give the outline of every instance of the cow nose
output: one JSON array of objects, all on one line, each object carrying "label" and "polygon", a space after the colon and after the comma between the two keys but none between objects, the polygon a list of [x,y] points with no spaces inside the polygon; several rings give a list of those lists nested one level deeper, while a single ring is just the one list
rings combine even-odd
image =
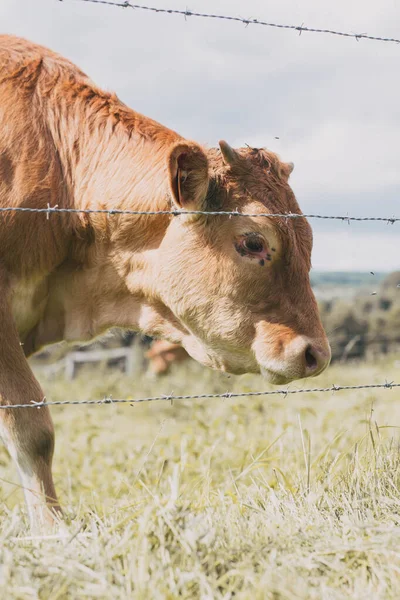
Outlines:
[{"label": "cow nose", "polygon": [[305,377],[312,376],[316,375],[324,370],[328,366],[330,361],[331,355],[330,349],[324,348],[317,344],[308,343],[303,351],[304,357],[304,367],[305,371],[304,375]]},{"label": "cow nose", "polygon": [[300,379],[306,377],[312,377],[319,374],[329,365],[331,357],[331,350],[328,342],[325,337],[312,338],[307,336],[298,335],[284,348],[282,359],[283,366],[282,373],[293,379]]},{"label": "cow nose", "polygon": [[313,377],[320,374],[329,365],[331,358],[331,351],[329,343],[325,335],[321,334],[315,337],[301,335],[297,335],[285,344],[281,337],[279,345],[275,345],[275,352],[271,351],[273,347],[261,343],[255,348],[257,360],[260,366],[261,373],[272,383],[277,384],[282,384],[307,377]]}]

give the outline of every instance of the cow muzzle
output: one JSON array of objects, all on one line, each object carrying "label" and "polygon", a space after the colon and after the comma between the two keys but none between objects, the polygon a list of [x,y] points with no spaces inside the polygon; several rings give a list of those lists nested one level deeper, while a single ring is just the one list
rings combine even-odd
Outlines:
[{"label": "cow muzzle", "polygon": [[316,376],[323,372],[329,365],[331,358],[331,350],[327,339],[322,338],[316,340],[303,336],[297,336],[284,346],[278,356],[274,355],[270,357],[268,352],[256,353],[262,375],[271,383],[281,385],[299,379]]}]

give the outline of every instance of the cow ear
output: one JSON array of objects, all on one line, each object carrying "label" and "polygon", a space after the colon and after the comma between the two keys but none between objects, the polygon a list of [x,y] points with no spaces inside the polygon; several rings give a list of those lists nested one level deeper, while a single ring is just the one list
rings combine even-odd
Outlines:
[{"label": "cow ear", "polygon": [[200,210],[204,208],[204,202],[207,192],[209,183],[208,160],[204,152],[200,146],[192,142],[178,141],[172,148],[168,156],[167,166],[168,170],[169,184],[174,203],[180,208],[184,210]]}]

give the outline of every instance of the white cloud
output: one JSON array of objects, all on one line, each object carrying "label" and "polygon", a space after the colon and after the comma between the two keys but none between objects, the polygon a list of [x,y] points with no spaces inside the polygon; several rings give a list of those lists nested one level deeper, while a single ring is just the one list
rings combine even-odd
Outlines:
[{"label": "white cloud", "polygon": [[[292,142],[285,140],[280,143],[282,155],[293,161],[296,167],[293,177],[296,186],[301,188],[302,193],[313,193],[323,195],[328,189],[330,194],[362,194],[367,191],[376,190],[377,195],[386,188],[396,186],[400,189],[399,133],[393,126],[393,122],[380,121],[379,117],[369,125],[360,119],[347,121],[337,119],[321,123],[303,137]],[[259,135],[253,137],[249,136],[247,140],[251,145],[262,146],[263,136]]]},{"label": "white cloud", "polygon": [[399,234],[393,233],[384,234],[380,233],[354,231],[350,224],[347,231],[314,232],[313,265],[314,270],[345,271],[387,271],[400,270]]}]

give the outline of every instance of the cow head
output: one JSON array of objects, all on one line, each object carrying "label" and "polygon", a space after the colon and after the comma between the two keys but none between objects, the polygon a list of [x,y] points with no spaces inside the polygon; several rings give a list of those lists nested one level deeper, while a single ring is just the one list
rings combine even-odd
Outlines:
[{"label": "cow head", "polygon": [[147,329],[181,343],[191,356],[205,365],[235,373],[262,372],[271,383],[281,384],[304,377],[318,375],[330,362],[330,348],[321,323],[315,298],[310,286],[309,275],[313,233],[305,218],[290,219],[259,216],[263,213],[301,213],[288,181],[293,165],[281,162],[275,154],[263,149],[243,148],[234,151],[226,142],[220,141],[220,149],[203,150],[198,144],[181,140],[170,149],[167,160],[170,196],[175,207],[187,211],[234,211],[252,213],[252,217],[203,215],[189,215],[172,217],[158,246],[150,256],[153,306],[158,306],[159,321]]}]

